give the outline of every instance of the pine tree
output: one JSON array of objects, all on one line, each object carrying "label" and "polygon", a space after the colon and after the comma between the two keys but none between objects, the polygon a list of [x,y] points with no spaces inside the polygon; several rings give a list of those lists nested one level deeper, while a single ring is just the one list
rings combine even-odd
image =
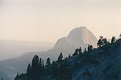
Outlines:
[{"label": "pine tree", "polygon": [[51,64],[50,58],[47,58],[46,63],[47,66]]},{"label": "pine tree", "polygon": [[73,56],[78,55],[79,49],[76,49],[73,55]]},{"label": "pine tree", "polygon": [[63,59],[63,54],[61,52],[58,58],[58,60],[60,63]]},{"label": "pine tree", "polygon": [[69,54],[68,57],[69,58],[72,56]]},{"label": "pine tree", "polygon": [[40,57],[39,61],[39,65],[37,66],[39,66],[38,70],[41,74],[42,68],[42,59]]},{"label": "pine tree", "polygon": [[39,62],[39,67],[42,67],[42,59],[40,57]]},{"label": "pine tree", "polygon": [[108,42],[106,38],[103,39],[104,45],[108,44]]},{"label": "pine tree", "polygon": [[84,52],[85,54],[87,51],[85,47]]},{"label": "pine tree", "polygon": [[34,79],[38,77],[39,77],[39,72],[40,74],[39,69],[39,57],[36,55],[35,55],[32,60],[31,75],[32,75],[31,78]]},{"label": "pine tree", "polygon": [[39,58],[36,54],[33,58],[32,63],[32,67],[37,67],[39,63]]},{"label": "pine tree", "polygon": [[88,45],[88,51],[89,51],[93,50],[93,46],[92,45]]},{"label": "pine tree", "polygon": [[97,46],[102,47],[104,44],[103,40],[103,36],[100,36],[100,38],[97,43]]},{"label": "pine tree", "polygon": [[113,36],[111,40],[111,43],[114,43],[116,40],[115,36]]},{"label": "pine tree", "polygon": [[42,60],[42,70],[44,70],[45,64],[44,65],[44,60]]},{"label": "pine tree", "polygon": [[28,78],[28,80],[31,76],[31,66],[29,62],[26,73]]},{"label": "pine tree", "polygon": [[82,54],[82,48],[80,46],[79,50],[79,54]]}]

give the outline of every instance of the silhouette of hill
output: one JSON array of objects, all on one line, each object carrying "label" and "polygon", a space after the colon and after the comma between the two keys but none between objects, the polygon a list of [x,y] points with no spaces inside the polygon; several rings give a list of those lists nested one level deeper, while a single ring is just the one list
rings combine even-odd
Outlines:
[{"label": "silhouette of hill", "polygon": [[108,42],[106,38],[103,38],[102,35],[98,41],[98,47],[94,49],[92,45],[88,45],[88,49],[83,52],[81,51],[82,49],[80,48],[76,49],[74,53],[68,57],[67,58],[63,58],[63,54],[61,52],[60,54],[57,61],[52,62],[51,64],[50,59],[50,58],[47,59],[47,63],[45,64],[44,65],[43,60],[36,55],[33,57],[32,62],[32,63],[28,65],[26,72],[27,73],[17,74],[17,77],[16,75],[15,80],[120,80],[121,78],[121,38],[116,40],[115,37],[112,37],[111,42]]},{"label": "silhouette of hill", "polygon": [[[94,36],[92,32],[91,32],[85,27],[80,27],[73,29],[69,34],[67,37],[62,38],[58,40],[57,41],[54,47],[51,49],[47,51],[41,52],[30,52],[19,57],[3,61],[0,62],[0,65],[5,66],[2,70],[7,74],[11,76],[12,79],[18,71],[18,73],[24,72],[26,71],[26,67],[29,62],[31,62],[32,57],[37,54],[37,55],[42,57],[45,61],[49,56],[52,60],[57,60],[57,57],[61,51],[63,53],[64,57],[69,55],[70,54],[74,53],[74,50],[79,47],[81,46],[82,48],[82,50],[85,50],[83,49],[89,45],[87,44],[90,44],[94,46],[95,48],[96,46],[97,40],[95,36]],[[7,72],[4,71],[7,70]]]}]

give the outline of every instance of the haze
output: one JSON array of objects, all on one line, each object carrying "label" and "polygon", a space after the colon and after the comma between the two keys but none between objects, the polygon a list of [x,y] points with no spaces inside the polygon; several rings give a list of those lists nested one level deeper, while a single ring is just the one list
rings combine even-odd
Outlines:
[{"label": "haze", "polygon": [[89,30],[93,32],[97,38],[101,35],[105,36],[105,37],[109,38],[114,35],[115,36],[119,36],[119,35],[121,31],[121,0],[0,0],[0,39],[5,40],[11,40],[30,41],[45,41],[54,43],[60,38],[67,35],[72,29],[81,26],[86,26]]}]

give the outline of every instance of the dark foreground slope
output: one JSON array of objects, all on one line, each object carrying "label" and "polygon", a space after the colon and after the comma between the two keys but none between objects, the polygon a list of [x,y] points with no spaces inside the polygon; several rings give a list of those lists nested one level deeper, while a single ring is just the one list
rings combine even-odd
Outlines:
[{"label": "dark foreground slope", "polygon": [[[38,64],[36,62],[33,64],[28,66],[27,73],[23,73],[19,75],[19,73],[16,77],[15,80],[121,80],[121,39],[120,39],[113,43],[108,43],[103,46],[96,49],[88,49],[88,51],[85,50],[84,52],[79,52],[79,50],[76,52],[75,52],[73,56],[69,56],[68,58],[62,59],[62,56],[59,56],[57,61],[56,61],[51,64],[49,64],[45,66],[37,66]],[[35,60],[39,57],[36,56],[32,59],[34,60],[37,61]],[[36,68],[35,67],[34,65],[36,65]],[[78,54],[75,54],[76,53]]]}]

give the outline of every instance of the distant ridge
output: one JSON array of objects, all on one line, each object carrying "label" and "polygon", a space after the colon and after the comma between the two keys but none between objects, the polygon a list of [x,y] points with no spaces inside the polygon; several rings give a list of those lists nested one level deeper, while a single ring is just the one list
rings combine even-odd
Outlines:
[{"label": "distant ridge", "polygon": [[[57,56],[61,53],[59,52],[62,52],[64,56],[68,56],[69,54],[73,54],[76,48],[79,48],[81,45],[83,51],[85,47],[87,47],[88,44],[90,44],[94,46],[95,48],[96,46],[97,40],[93,33],[90,31],[85,27],[79,27],[74,29],[67,35],[69,36],[65,37],[64,37],[58,40],[57,41],[54,47],[51,49],[47,51],[43,52],[31,52],[23,55],[19,57],[7,60],[0,62],[0,66],[1,64],[3,66],[1,70],[3,71],[7,71],[7,73],[5,73],[9,75],[7,75],[6,76],[10,75],[8,76],[11,78],[8,80],[13,80],[14,76],[15,78],[16,73],[26,72],[24,71],[26,71],[26,67],[29,62],[31,62],[31,60],[33,56],[34,55],[38,55],[43,59],[45,60],[46,59],[49,57],[50,57],[51,61],[56,60],[57,60]],[[0,67],[1,69],[1,66]]]},{"label": "distant ridge", "polygon": [[68,51],[73,53],[73,51],[77,48],[81,46],[84,51],[85,46],[86,48],[88,44],[90,44],[94,46],[92,47],[96,47],[97,40],[93,33],[90,31],[85,27],[79,27],[74,29],[67,35],[69,36],[65,37],[64,37],[58,40],[55,45],[54,48],[56,50],[61,51],[59,52],[69,53],[64,51]]}]

